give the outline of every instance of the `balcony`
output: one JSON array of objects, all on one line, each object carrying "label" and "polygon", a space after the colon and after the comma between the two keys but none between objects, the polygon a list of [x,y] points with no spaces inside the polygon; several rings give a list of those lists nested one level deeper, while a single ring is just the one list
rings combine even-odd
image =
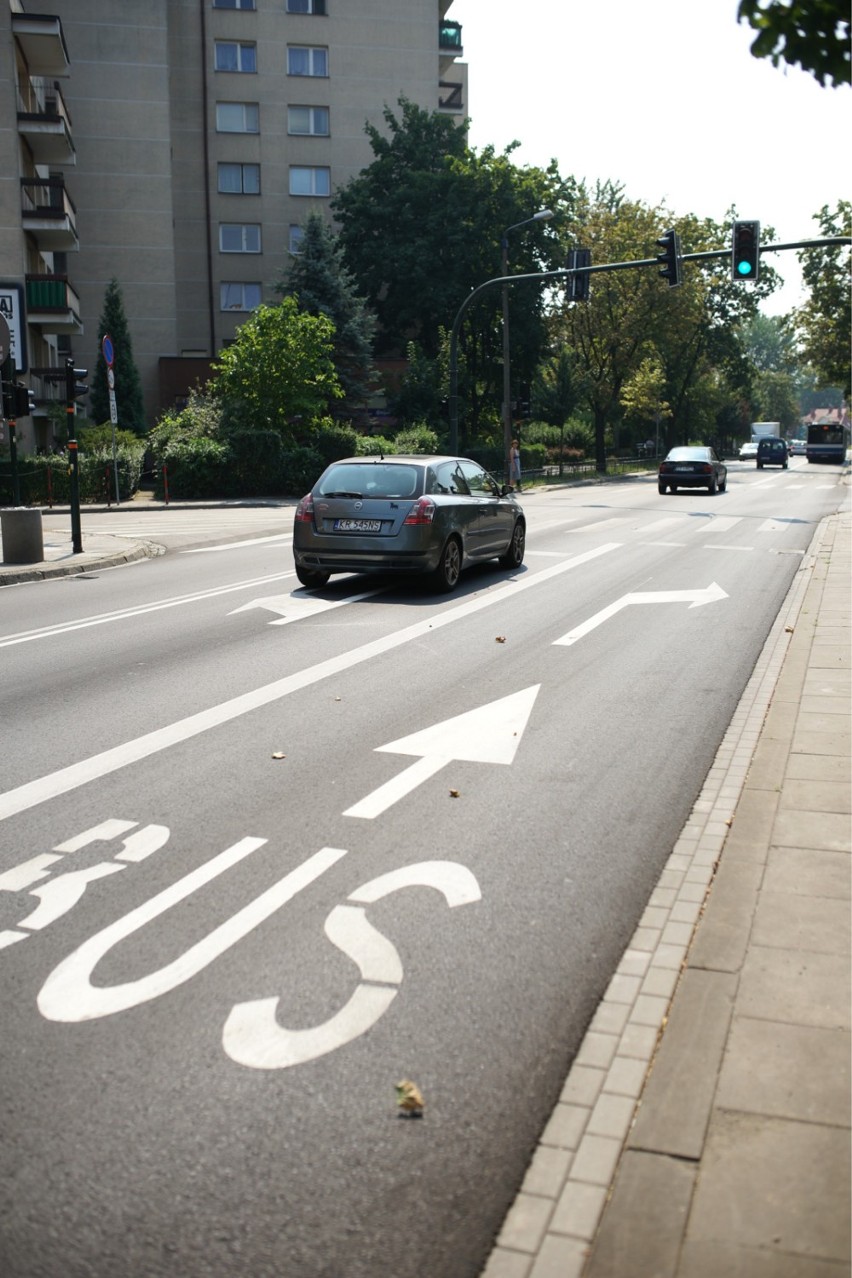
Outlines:
[{"label": "balcony", "polygon": [[76,153],[71,134],[71,123],[58,82],[34,78],[22,85],[19,93],[17,118],[19,133],[28,145],[35,164],[61,167],[76,164]]},{"label": "balcony", "polygon": [[20,13],[12,12],[11,17],[12,34],[24,56],[29,74],[34,76],[65,77],[69,76],[69,60],[60,18],[52,15]]},{"label": "balcony", "polygon": [[440,92],[439,101],[439,109],[454,115],[464,115],[464,84],[440,80],[439,85]]},{"label": "balcony", "polygon": [[463,56],[462,31],[461,24],[447,19],[442,19],[439,25],[439,39],[440,69],[443,73],[457,59]]},{"label": "balcony", "polygon": [[25,276],[27,309],[27,321],[31,326],[40,327],[44,333],[59,334],[82,334],[84,330],[80,316],[80,301],[65,275],[40,275],[29,275]]},{"label": "balcony", "polygon": [[29,371],[30,375],[30,389],[35,399],[36,407],[43,410],[52,403],[60,403],[65,404],[66,373],[64,366],[31,367]]},{"label": "balcony", "polygon": [[34,236],[40,250],[48,252],[55,252],[79,250],[79,242],[76,229],[76,209],[65,188],[64,180],[61,176],[43,179],[21,178],[22,198],[22,228]]}]

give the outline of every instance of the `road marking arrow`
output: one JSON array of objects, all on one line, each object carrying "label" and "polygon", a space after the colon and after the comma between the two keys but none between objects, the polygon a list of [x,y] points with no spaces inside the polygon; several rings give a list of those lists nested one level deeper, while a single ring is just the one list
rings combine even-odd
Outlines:
[{"label": "road marking arrow", "polygon": [[705,589],[678,591],[640,592],[627,594],[560,638],[554,641],[554,645],[570,646],[626,607],[635,604],[686,602],[693,608],[716,602],[729,596],[715,581]]},{"label": "road marking arrow", "polygon": [[308,617],[312,617],[328,610],[369,598],[384,592],[388,587],[386,587],[339,599],[322,599],[306,593],[295,592],[259,598],[251,601],[226,615],[233,615],[254,609],[266,609],[279,614],[276,620],[268,622],[272,625],[282,625]]},{"label": "road marking arrow", "polygon": [[417,756],[417,762],[345,811],[343,815],[374,819],[453,760],[511,765],[524,731],[540,686],[534,686],[439,723],[431,727],[377,748],[377,751]]}]

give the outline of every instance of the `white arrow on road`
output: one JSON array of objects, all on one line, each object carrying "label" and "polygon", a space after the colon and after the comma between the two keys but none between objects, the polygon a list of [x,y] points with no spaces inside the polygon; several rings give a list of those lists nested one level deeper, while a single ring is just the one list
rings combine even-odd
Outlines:
[{"label": "white arrow on road", "polygon": [[693,608],[716,602],[729,596],[716,582],[703,589],[676,591],[640,592],[627,594],[560,638],[554,641],[554,645],[570,646],[626,607],[636,604],[686,602]]},{"label": "white arrow on road", "polygon": [[277,619],[268,623],[272,625],[281,625],[320,614],[325,611],[372,597],[383,592],[388,587],[384,587],[355,595],[339,599],[322,599],[307,593],[295,592],[264,597],[253,600],[227,614],[234,615],[254,609],[265,609],[278,614]]},{"label": "white arrow on road", "polygon": [[485,763],[512,764],[540,686],[535,685],[526,689],[439,723],[431,727],[377,748],[378,752],[386,752],[417,756],[417,762],[345,811],[343,815],[374,819],[453,760]]}]

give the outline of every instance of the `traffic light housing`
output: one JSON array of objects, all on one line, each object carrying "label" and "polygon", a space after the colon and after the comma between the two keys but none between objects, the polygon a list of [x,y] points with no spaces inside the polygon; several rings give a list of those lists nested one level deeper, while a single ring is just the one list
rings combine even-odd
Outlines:
[{"label": "traffic light housing", "polygon": [[69,405],[73,405],[78,400],[89,394],[89,387],[84,380],[88,375],[88,369],[82,368],[76,368],[72,357],[67,357],[65,362],[66,382],[66,399]]},{"label": "traffic light housing", "polygon": [[[585,301],[589,300],[590,284],[590,276],[585,270],[578,274],[572,274],[568,278],[567,301]],[[591,265],[591,251],[587,249],[571,249],[568,255],[568,269],[574,271]]]},{"label": "traffic light housing", "polygon": [[679,237],[677,231],[669,228],[656,242],[663,251],[655,257],[660,266],[659,275],[667,280],[670,287],[678,286],[681,282],[681,258]]},{"label": "traffic light housing", "polygon": [[757,282],[759,277],[760,241],[760,221],[734,221],[732,235],[732,280],[737,281]]}]

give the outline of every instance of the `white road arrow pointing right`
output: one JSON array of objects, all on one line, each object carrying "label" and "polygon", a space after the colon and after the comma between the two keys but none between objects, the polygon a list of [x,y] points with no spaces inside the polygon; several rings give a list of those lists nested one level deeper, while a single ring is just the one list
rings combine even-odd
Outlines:
[{"label": "white road arrow pointing right", "polygon": [[554,642],[554,646],[558,645],[569,646],[612,617],[625,607],[636,604],[682,602],[688,602],[692,608],[719,601],[729,596],[715,581],[705,589],[677,591],[643,592],[627,594]]}]

